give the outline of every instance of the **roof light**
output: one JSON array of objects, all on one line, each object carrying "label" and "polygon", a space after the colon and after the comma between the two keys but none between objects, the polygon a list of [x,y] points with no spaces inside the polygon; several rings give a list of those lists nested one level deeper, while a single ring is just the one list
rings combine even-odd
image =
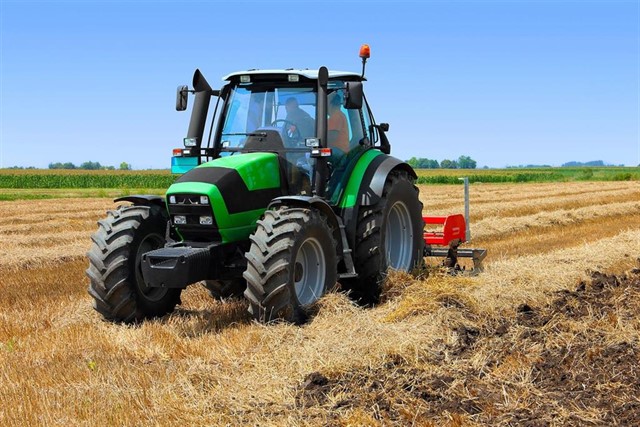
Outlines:
[{"label": "roof light", "polygon": [[320,139],[318,138],[306,138],[305,140],[305,144],[307,147],[316,148],[320,146]]},{"label": "roof light", "polygon": [[360,48],[360,52],[359,54],[360,58],[365,59],[371,58],[370,57],[370,48],[368,44],[363,44]]},{"label": "roof light", "polygon": [[240,82],[243,83],[249,83],[250,81],[250,76],[248,75],[241,75],[240,78]]},{"label": "roof light", "polygon": [[299,82],[299,76],[295,74],[289,74],[288,77],[288,81],[291,82]]}]

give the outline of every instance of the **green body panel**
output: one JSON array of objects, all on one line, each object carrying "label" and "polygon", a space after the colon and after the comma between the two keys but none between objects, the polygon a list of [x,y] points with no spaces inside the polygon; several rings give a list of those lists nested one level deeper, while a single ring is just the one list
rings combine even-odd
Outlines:
[{"label": "green body panel", "polygon": [[256,190],[280,187],[280,171],[278,157],[275,153],[260,153],[254,153],[238,154],[222,157],[200,165],[198,168],[209,167],[223,167],[237,170],[249,190]]},{"label": "green body panel", "polygon": [[361,185],[363,177],[368,167],[375,158],[384,154],[377,150],[368,150],[359,158],[357,163],[350,176],[338,203],[339,208],[350,208],[356,205],[358,197],[358,193]]},{"label": "green body panel", "polygon": [[[255,230],[256,222],[265,211],[267,206],[252,210],[234,213],[229,213],[228,207],[220,190],[217,185],[211,183],[197,182],[177,182],[170,186],[166,194],[167,204],[170,195],[187,194],[204,195],[208,196],[215,220],[223,243],[233,242],[248,239],[250,234]],[[237,171],[249,191],[281,188],[279,161],[277,155],[273,153],[249,153],[219,158],[198,166],[197,168],[222,168],[233,169]]]}]

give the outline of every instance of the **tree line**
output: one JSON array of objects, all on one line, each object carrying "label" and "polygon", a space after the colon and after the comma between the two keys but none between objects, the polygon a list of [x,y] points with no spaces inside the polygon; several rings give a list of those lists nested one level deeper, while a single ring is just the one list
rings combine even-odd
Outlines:
[{"label": "tree line", "polygon": [[456,160],[445,159],[439,162],[433,159],[412,157],[412,158],[406,161],[409,165],[415,169],[440,169],[438,168],[447,169],[475,169],[477,166],[477,162],[468,156],[462,155]]},{"label": "tree line", "polygon": [[[48,168],[51,169],[61,169],[70,170],[74,169],[89,170],[116,170],[115,166],[104,166],[97,162],[88,161],[77,166],[73,163],[69,162],[62,163],[60,162],[53,163],[49,163]],[[132,168],[130,164],[126,162],[122,162],[118,169],[121,170],[131,170]]]}]

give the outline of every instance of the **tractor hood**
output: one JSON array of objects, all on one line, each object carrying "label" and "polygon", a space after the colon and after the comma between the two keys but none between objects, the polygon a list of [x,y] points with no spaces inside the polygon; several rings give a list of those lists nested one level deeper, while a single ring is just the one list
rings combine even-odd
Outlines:
[{"label": "tractor hood", "polygon": [[218,241],[225,243],[247,239],[255,227],[256,222],[265,210],[271,200],[283,195],[280,162],[277,155],[273,153],[248,153],[223,157],[203,164],[182,175],[168,190],[166,195],[167,205],[172,223],[185,241],[212,242]]}]

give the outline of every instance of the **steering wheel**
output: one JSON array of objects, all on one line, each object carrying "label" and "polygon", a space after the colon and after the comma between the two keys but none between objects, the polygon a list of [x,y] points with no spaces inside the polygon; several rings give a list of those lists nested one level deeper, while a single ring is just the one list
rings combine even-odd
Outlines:
[{"label": "steering wheel", "polygon": [[272,122],[270,126],[279,127],[277,123],[281,122],[283,123],[282,128],[282,133],[285,145],[289,145],[290,146],[298,144],[302,140],[301,134],[299,128],[295,124],[288,120],[284,119],[277,119]]}]

